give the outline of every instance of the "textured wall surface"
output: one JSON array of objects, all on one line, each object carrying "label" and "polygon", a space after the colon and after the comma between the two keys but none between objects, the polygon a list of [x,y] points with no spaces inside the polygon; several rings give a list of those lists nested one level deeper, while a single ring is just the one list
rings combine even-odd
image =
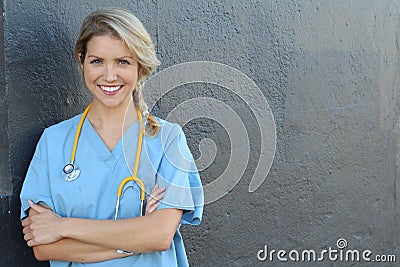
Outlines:
[{"label": "textured wall surface", "polygon": [[[145,25],[152,36],[162,64],[159,71],[176,64],[192,61],[208,61],[219,62],[238,69],[256,83],[268,101],[275,118],[277,142],[274,164],[262,186],[252,193],[248,192],[248,186],[260,155],[260,129],[254,121],[253,112],[241,97],[220,86],[195,82],[177,87],[162,98],[153,110],[158,116],[165,117],[180,103],[191,98],[212,97],[229,105],[244,122],[247,129],[251,152],[248,165],[240,182],[221,199],[205,206],[202,224],[198,227],[182,226],[189,262],[194,266],[264,266],[268,265],[303,266],[375,266],[364,262],[350,263],[326,260],[318,263],[279,263],[275,257],[273,262],[257,260],[257,252],[267,244],[269,249],[299,250],[336,248],[338,238],[346,238],[349,249],[370,250],[375,254],[396,254],[400,262],[399,217],[399,133],[399,32],[400,4],[397,0],[353,1],[272,1],[267,0],[177,1],[144,0],[130,1],[97,1],[3,0],[0,5],[4,15],[1,22],[0,61],[0,206],[0,266],[47,266],[36,262],[23,240],[19,219],[19,192],[37,141],[44,128],[81,112],[91,98],[82,84],[73,53],[73,47],[82,19],[93,10],[103,7],[121,7],[133,11]],[[195,158],[200,156],[198,145],[203,138],[213,139],[218,150],[214,162],[201,172],[203,183],[209,183],[222,174],[228,163],[230,150],[229,133],[212,119],[202,118],[191,121],[184,128]],[[394,263],[382,263],[378,266],[394,266]]]}]

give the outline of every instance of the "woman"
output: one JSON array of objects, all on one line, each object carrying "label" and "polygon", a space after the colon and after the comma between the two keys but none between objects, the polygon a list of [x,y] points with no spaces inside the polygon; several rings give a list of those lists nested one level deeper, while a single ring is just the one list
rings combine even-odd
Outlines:
[{"label": "woman", "polygon": [[[37,260],[50,260],[51,266],[81,266],[91,262],[95,266],[189,266],[179,230],[180,224],[200,224],[203,206],[203,193],[199,176],[181,128],[176,124],[172,124],[148,114],[141,92],[141,85],[159,65],[150,36],[137,18],[127,11],[116,9],[106,9],[94,12],[85,19],[75,49],[86,85],[93,96],[92,103],[84,113],[46,129],[40,139],[28,171],[21,193],[21,215],[24,237],[28,246],[32,247]],[[145,216],[140,216],[143,210],[140,204],[142,199],[140,183],[129,181],[126,186],[119,188],[121,181],[132,176],[141,178],[147,193],[153,188],[152,193],[148,195]],[[121,193],[120,202],[116,207],[117,191]],[[80,175],[73,171],[79,165]],[[145,122],[141,123],[142,114]]]}]

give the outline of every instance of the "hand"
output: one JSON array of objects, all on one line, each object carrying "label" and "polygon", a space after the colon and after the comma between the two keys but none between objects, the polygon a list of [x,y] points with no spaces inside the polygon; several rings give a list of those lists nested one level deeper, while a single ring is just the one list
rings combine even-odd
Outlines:
[{"label": "hand", "polygon": [[166,187],[164,186],[161,188],[160,189],[157,183],[152,190],[149,196],[146,201],[146,208],[145,215],[149,215],[150,214],[157,209],[161,202],[160,202],[163,198],[165,195],[165,193]]},{"label": "hand", "polygon": [[31,209],[30,216],[23,220],[22,222],[24,238],[27,243],[28,247],[45,244],[49,244],[57,241],[63,238],[61,234],[61,225],[60,225],[62,218],[51,210],[34,203],[29,200],[28,202]]}]

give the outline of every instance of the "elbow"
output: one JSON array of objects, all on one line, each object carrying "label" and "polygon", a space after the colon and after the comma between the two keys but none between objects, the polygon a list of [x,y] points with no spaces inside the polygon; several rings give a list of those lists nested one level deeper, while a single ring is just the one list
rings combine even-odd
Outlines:
[{"label": "elbow", "polygon": [[[138,250],[142,252],[155,252],[168,251],[171,246],[172,241],[174,234],[169,233],[164,230],[160,230],[162,231],[155,231],[150,234],[145,240],[148,240],[141,245],[143,245],[140,250],[139,248]],[[131,251],[135,251],[135,247],[134,249],[133,247]]]},{"label": "elbow", "polygon": [[173,237],[175,233],[165,233],[162,237],[161,239],[160,237],[160,242],[158,244],[158,251],[165,251],[169,250],[170,247],[173,239]]},{"label": "elbow", "polygon": [[33,252],[36,259],[36,260],[41,261],[46,261],[50,260],[47,256],[47,255],[44,250],[43,247],[44,246],[38,245],[33,247]]},{"label": "elbow", "polygon": [[171,244],[171,242],[167,243],[169,242],[164,242],[160,243],[158,248],[157,251],[166,251],[170,248]]}]

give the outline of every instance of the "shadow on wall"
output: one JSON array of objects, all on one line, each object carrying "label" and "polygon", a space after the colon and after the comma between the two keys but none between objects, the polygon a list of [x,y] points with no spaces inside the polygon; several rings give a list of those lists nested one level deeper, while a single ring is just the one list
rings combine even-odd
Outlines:
[{"label": "shadow on wall", "polygon": [[70,29],[60,22],[59,13],[51,13],[50,10],[38,12],[32,2],[32,9],[26,8],[21,9],[11,8],[6,15],[7,25],[5,29],[5,68],[5,72],[7,80],[6,89],[8,93],[8,132],[10,153],[12,185],[13,187],[12,194],[1,197],[2,215],[0,222],[1,227],[0,236],[1,241],[0,250],[1,266],[48,266],[48,263],[38,263],[34,258],[31,249],[27,247],[23,238],[19,217],[20,204],[19,197],[20,190],[37,142],[44,128],[80,113],[88,102],[89,97],[82,84],[81,79],[73,52],[73,42],[70,38]]}]

